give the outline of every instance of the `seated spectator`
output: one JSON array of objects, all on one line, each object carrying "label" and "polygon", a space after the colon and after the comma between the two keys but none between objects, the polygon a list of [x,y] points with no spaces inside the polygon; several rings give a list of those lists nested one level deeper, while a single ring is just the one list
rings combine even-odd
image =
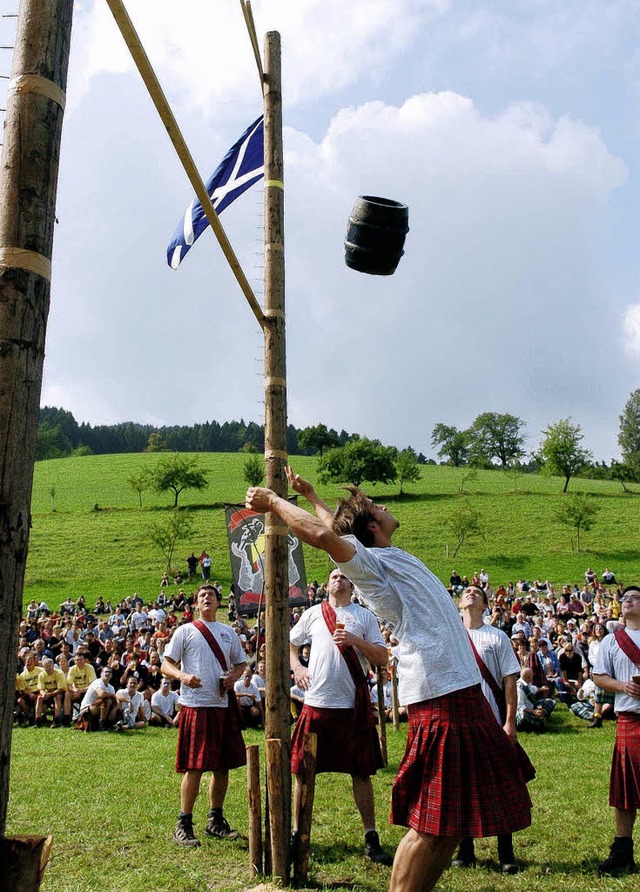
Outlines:
[{"label": "seated spectator", "polygon": [[531,669],[523,668],[516,683],[517,696],[516,726],[518,731],[534,731],[539,733],[545,730],[547,720],[555,707],[555,701],[550,698],[538,699],[537,690],[531,682]]},{"label": "seated spectator", "polygon": [[463,589],[462,579],[456,570],[452,570],[449,582],[450,582],[449,589],[450,594],[456,595],[460,594]]},{"label": "seated spectator", "polygon": [[263,706],[263,716],[264,714],[264,704],[266,689],[266,672],[264,660],[259,660],[256,671],[252,677],[252,682],[258,689],[261,695]]},{"label": "seated spectator", "polygon": [[572,640],[568,637],[564,642],[561,654],[559,656],[559,660],[565,691],[558,694],[559,698],[568,705],[574,702],[577,696],[577,692],[583,681],[587,676],[586,663],[583,658],[576,651]]},{"label": "seated spectator", "polygon": [[616,582],[615,574],[606,567],[601,575],[602,582],[607,586],[615,584]]},{"label": "seated spectator", "polygon": [[532,683],[536,686],[538,696],[547,697],[550,695],[550,689],[541,663],[539,657],[539,643],[540,639],[533,635],[529,640],[529,652],[526,666],[531,669],[532,677]]},{"label": "seated spectator", "polygon": [[176,727],[179,719],[179,694],[171,689],[171,681],[167,678],[163,678],[159,689],[154,692],[151,697],[151,709],[152,713],[148,723],[153,725],[165,727]]},{"label": "seated spectator", "polygon": [[589,721],[590,727],[593,720],[594,712],[594,695],[596,686],[591,678],[587,678],[583,682],[577,692],[577,697],[576,702],[571,704],[569,708],[574,714],[583,719]]},{"label": "seated spectator", "polygon": [[546,684],[551,694],[556,688],[562,681],[562,677],[558,658],[556,652],[551,646],[548,638],[540,638],[538,641],[538,651],[537,655],[543,670],[544,675],[546,679]]},{"label": "seated spectator", "polygon": [[130,676],[126,683],[126,687],[119,689],[116,695],[117,702],[120,708],[122,727],[126,729],[137,729],[146,727],[147,723],[143,706],[144,696],[138,688],[138,683],[136,677]]},{"label": "seated spectator", "polygon": [[252,682],[252,677],[253,673],[251,667],[246,667],[242,676],[234,683],[234,688],[243,719],[244,727],[261,727],[263,722],[262,709],[262,698],[259,690]]},{"label": "seated spectator", "polygon": [[63,700],[67,687],[66,679],[63,672],[55,666],[54,661],[49,657],[45,657],[43,661],[43,667],[38,677],[38,695],[35,707],[35,720],[36,726],[41,726],[44,722],[47,710],[51,707],[53,711],[52,727],[58,727],[62,722]]},{"label": "seated spectator", "polygon": [[70,667],[67,676],[67,689],[64,698],[64,712],[62,721],[64,726],[69,726],[71,723],[72,712],[74,703],[80,704],[90,684],[96,680],[96,674],[93,667],[87,658],[86,652],[80,651],[75,655],[74,665]]},{"label": "seated spectator", "polygon": [[80,715],[88,715],[90,723],[89,730],[95,730],[105,731],[115,726],[118,710],[118,705],[114,688],[111,684],[112,671],[109,667],[105,667],[101,670],[100,677],[90,684],[81,702]]}]

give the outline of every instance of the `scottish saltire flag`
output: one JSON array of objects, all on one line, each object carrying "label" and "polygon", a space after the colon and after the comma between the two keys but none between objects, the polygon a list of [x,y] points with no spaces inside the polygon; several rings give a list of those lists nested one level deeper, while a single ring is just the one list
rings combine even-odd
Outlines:
[{"label": "scottish saltire flag", "polygon": [[[207,191],[218,215],[240,195],[264,176],[264,135],[263,116],[261,116],[251,124],[225,156],[206,184]],[[177,225],[167,251],[167,263],[176,270],[192,245],[209,225],[209,223],[199,200],[194,198]]]}]

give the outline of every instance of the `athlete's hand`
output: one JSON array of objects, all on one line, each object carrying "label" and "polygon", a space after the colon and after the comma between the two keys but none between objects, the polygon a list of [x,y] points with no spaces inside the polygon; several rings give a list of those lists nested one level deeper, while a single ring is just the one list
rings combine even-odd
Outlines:
[{"label": "athlete's hand", "polygon": [[314,488],[311,483],[305,480],[298,474],[294,474],[293,470],[290,466],[286,466],[285,471],[290,486],[295,491],[310,501],[315,492]]},{"label": "athlete's hand", "polygon": [[245,501],[245,506],[251,510],[261,513],[271,510],[270,506],[271,498],[276,495],[272,490],[261,487],[250,487],[247,491]]},{"label": "athlete's hand", "polygon": [[333,639],[336,644],[346,646],[350,645],[357,646],[361,643],[363,639],[344,629],[338,629],[333,634]]},{"label": "athlete's hand", "polygon": [[312,679],[307,667],[301,666],[294,668],[294,678],[296,683],[302,690],[306,691],[310,688]]},{"label": "athlete's hand", "polygon": [[640,699],[640,685],[636,684],[632,681],[628,681],[623,683],[623,693],[634,698]]},{"label": "athlete's hand", "polygon": [[183,684],[187,687],[195,689],[202,687],[201,679],[197,675],[184,673],[181,680]]}]

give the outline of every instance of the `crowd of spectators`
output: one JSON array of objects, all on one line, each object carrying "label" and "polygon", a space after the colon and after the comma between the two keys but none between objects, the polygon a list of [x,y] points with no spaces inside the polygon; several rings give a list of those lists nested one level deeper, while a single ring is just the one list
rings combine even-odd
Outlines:
[{"label": "crowd of spectators", "polygon": [[[177,726],[179,710],[178,695],[171,682],[163,677],[161,666],[165,647],[177,627],[194,619],[194,594],[177,585],[170,595],[163,588],[156,600],[145,603],[136,593],[114,605],[100,597],[90,610],[83,597],[65,600],[55,612],[45,602],[30,601],[20,626],[15,711],[15,723],[39,726],[88,726],[89,730],[138,729],[150,724],[170,728]],[[518,685],[518,729],[541,731],[558,700],[566,704],[575,714],[589,721],[591,727],[599,727],[606,716],[613,717],[612,696],[594,686],[591,670],[601,642],[619,618],[621,585],[607,567],[599,577],[588,567],[583,585],[565,584],[558,589],[549,580],[500,584],[494,589],[484,568],[470,579],[452,571],[448,589],[454,598],[469,584],[481,585],[489,601],[484,620],[509,635],[522,669]],[[246,727],[263,727],[265,688],[265,615],[263,610],[251,621],[239,615],[233,591],[228,596],[228,619],[239,638],[246,656],[246,670],[234,687]],[[389,671],[383,670],[382,686],[385,720],[392,719],[394,699],[393,629],[380,627],[390,653]],[[326,586],[314,581],[307,589],[308,607],[327,598]],[[375,673],[370,673],[372,707],[378,717],[378,693]],[[292,688],[292,717],[296,717],[304,693]],[[305,605],[290,609],[291,627],[299,620]],[[300,662],[308,664],[310,643],[300,646]],[[395,702],[396,716],[406,719],[406,710]],[[214,581],[222,604],[221,583]]]}]

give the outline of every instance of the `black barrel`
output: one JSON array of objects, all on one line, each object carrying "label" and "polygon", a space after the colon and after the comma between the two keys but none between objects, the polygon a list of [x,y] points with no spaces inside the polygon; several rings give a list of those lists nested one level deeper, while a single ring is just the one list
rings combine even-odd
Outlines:
[{"label": "black barrel", "polygon": [[375,196],[359,196],[356,201],[349,219],[345,245],[345,261],[347,266],[360,272],[376,275],[390,275],[394,273],[404,252],[403,248],[406,234],[409,230],[408,221],[408,206],[399,202]]}]

